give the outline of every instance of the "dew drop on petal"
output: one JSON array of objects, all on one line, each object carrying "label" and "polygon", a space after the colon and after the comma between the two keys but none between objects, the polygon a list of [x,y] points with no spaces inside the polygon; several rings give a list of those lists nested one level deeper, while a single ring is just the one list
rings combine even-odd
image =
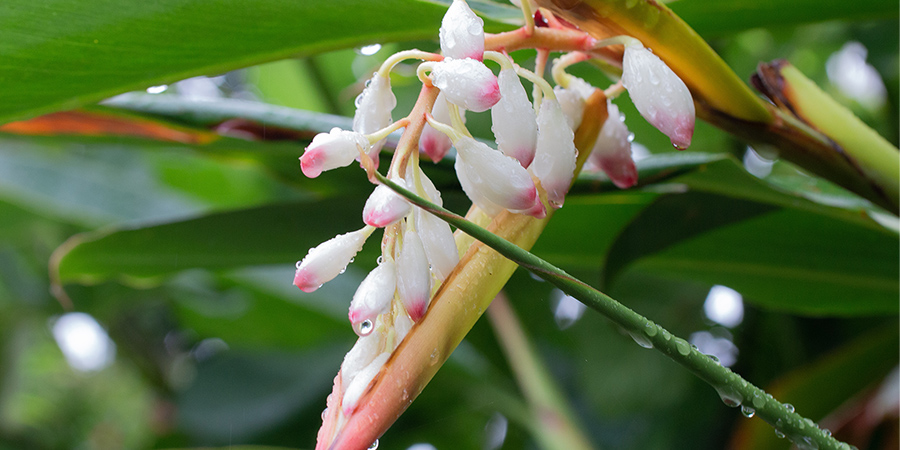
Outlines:
[{"label": "dew drop on petal", "polygon": [[379,441],[377,438],[368,448],[368,450],[377,450],[379,446]]},{"label": "dew drop on petal", "polygon": [[358,335],[362,337],[367,336],[373,332],[374,328],[374,324],[370,319],[366,319],[358,324],[355,330],[354,330]]}]

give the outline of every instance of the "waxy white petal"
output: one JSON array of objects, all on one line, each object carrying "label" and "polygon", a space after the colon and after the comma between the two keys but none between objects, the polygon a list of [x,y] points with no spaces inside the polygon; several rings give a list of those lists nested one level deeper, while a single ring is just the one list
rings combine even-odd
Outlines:
[{"label": "waxy white petal", "polygon": [[343,387],[347,387],[359,372],[374,360],[381,352],[384,342],[384,335],[380,333],[372,333],[368,335],[360,337],[349,352],[345,356],[340,371]]},{"label": "waxy white petal", "polygon": [[455,267],[459,261],[459,255],[451,228],[445,221],[424,210],[416,208],[416,226],[422,241],[426,255],[432,271],[439,281],[443,281]]},{"label": "waxy white petal", "polygon": [[649,122],[669,137],[675,147],[680,149],[687,148],[690,144],[694,128],[695,111],[691,93],[681,79],[658,57],[640,45],[626,46],[623,57],[623,70],[622,81],[638,111]]},{"label": "waxy white petal", "polygon": [[519,78],[514,69],[508,68],[500,71],[498,81],[501,97],[497,104],[491,108],[492,128],[499,150],[504,154],[517,159],[523,167],[528,167],[534,157],[537,135],[537,126],[533,107]]},{"label": "waxy white petal", "polygon": [[451,58],[471,58],[479,61],[483,59],[484,47],[484,22],[469,7],[464,0],[454,0],[443,17],[439,33],[441,49],[443,56]]},{"label": "waxy white petal", "polygon": [[[472,189],[477,191],[489,201],[511,211],[528,211],[535,207],[535,203],[540,203],[535,186],[529,174],[516,159],[505,155],[470,137],[464,137],[455,142],[458,151],[457,166],[458,177],[460,165],[464,166],[463,171]],[[470,195],[471,200],[476,200]]]},{"label": "waxy white petal", "polygon": [[[359,334],[366,335],[374,329],[374,323],[377,316],[388,312],[396,289],[396,267],[393,261],[384,261],[379,266],[372,270],[360,284],[353,297],[349,310],[348,316],[354,330]],[[369,321],[368,331],[364,331],[360,326],[364,321]]]},{"label": "waxy white petal", "polygon": [[499,84],[495,75],[480,61],[469,58],[463,59],[446,59],[433,65],[431,75],[433,84],[444,93],[448,101],[463,108],[476,112],[482,112],[487,110],[498,102],[500,98]]},{"label": "waxy white petal", "polygon": [[632,136],[624,122],[624,116],[619,111],[618,107],[612,103],[608,103],[608,117],[601,129],[596,142],[589,157],[592,164],[604,171],[614,184],[618,187],[624,189],[636,184],[638,175],[631,153],[631,146]]},{"label": "waxy white petal", "polygon": [[369,144],[365,136],[360,133],[333,128],[329,133],[320,133],[315,136],[300,159],[302,172],[309,178],[315,178],[325,171],[349,165],[359,156],[360,150],[367,151]]},{"label": "waxy white petal", "polygon": [[537,118],[538,130],[538,137],[535,158],[529,169],[541,182],[551,204],[557,207],[562,206],[564,199],[573,179],[576,165],[577,151],[574,145],[574,133],[569,126],[558,102],[552,99],[544,99]]},{"label": "waxy white petal", "polygon": [[331,280],[341,273],[361,249],[368,235],[365,229],[339,235],[311,249],[303,260],[297,264],[297,268],[294,279],[294,284],[305,292],[313,292],[326,282]]},{"label": "waxy white petal", "polygon": [[559,86],[554,86],[554,92],[565,116],[568,124],[571,129],[576,130],[581,123],[583,116],[585,102],[593,93],[596,89],[581,78],[572,76],[569,81],[569,85],[566,89]]},{"label": "waxy white petal", "polygon": [[[375,188],[370,196],[367,200],[363,210],[363,220],[366,224],[374,227],[381,228],[396,222],[400,220],[409,214],[411,206],[407,200],[385,185],[380,185]],[[395,178],[391,180],[402,187],[407,188],[406,183],[401,179]]]},{"label": "waxy white petal", "polygon": [[428,262],[422,242],[418,234],[414,231],[406,231],[402,237],[402,246],[397,262],[397,288],[399,296],[411,319],[417,323],[425,313],[431,296],[431,276],[428,266]]},{"label": "waxy white petal", "polygon": [[365,392],[369,385],[390,357],[390,353],[385,352],[379,355],[370,362],[366,367],[359,371],[346,387],[341,403],[342,410],[345,416],[349,416],[355,410],[360,398]]},{"label": "waxy white petal", "polygon": [[[353,121],[353,131],[365,134],[372,134],[385,128],[392,123],[391,112],[396,105],[397,101],[391,89],[389,78],[382,76],[377,71],[368,82],[364,90],[356,99],[356,110]],[[369,155],[377,165],[378,155],[386,139],[383,139],[370,146]]]}]

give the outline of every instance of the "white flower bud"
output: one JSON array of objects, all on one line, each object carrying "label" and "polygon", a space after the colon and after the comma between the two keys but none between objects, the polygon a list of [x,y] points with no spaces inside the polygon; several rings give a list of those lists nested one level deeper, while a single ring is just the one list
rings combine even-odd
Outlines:
[{"label": "white flower bud", "polygon": [[390,357],[390,353],[385,352],[380,354],[371,361],[366,367],[359,371],[356,375],[346,387],[341,403],[342,409],[345,416],[350,416],[354,411],[361,397],[366,391],[372,381]]},{"label": "white flower bud", "polygon": [[379,355],[384,344],[384,335],[380,333],[373,333],[359,338],[352,348],[345,356],[340,370],[342,381],[342,386],[346,388],[359,372],[373,361],[375,357]]},{"label": "white flower bud", "polygon": [[408,231],[403,234],[401,251],[397,261],[397,289],[401,300],[410,317],[414,322],[418,322],[425,314],[431,295],[431,275],[428,267],[428,263],[422,241],[415,231]]},{"label": "white flower bud", "polygon": [[443,281],[455,267],[459,261],[459,256],[455,241],[450,226],[443,220],[422,209],[416,208],[416,226],[421,237],[425,252],[432,271],[439,281]]},{"label": "white flower bud", "polygon": [[489,200],[485,197],[481,190],[472,183],[467,173],[467,166],[462,159],[458,157],[455,162],[454,166],[456,171],[457,177],[463,190],[469,199],[484,212],[488,215],[492,217],[502,212],[504,208]]},{"label": "white flower bud", "polygon": [[[529,174],[516,159],[505,155],[470,137],[463,137],[455,143],[458,151],[457,166],[457,174],[461,182],[463,177],[467,179],[471,190],[478,192],[474,195],[462,185],[468,196],[477,204],[476,199],[482,196],[492,203],[514,212],[531,211],[536,205],[540,203],[535,186]],[[463,175],[459,175],[461,166]]]},{"label": "white flower bud", "polygon": [[509,68],[499,71],[498,82],[501,98],[491,109],[492,123],[492,128],[499,150],[504,154],[517,159],[523,167],[528,167],[534,157],[537,134],[537,126],[533,107],[519,78],[514,69]]},{"label": "white flower bud", "polygon": [[554,99],[544,98],[537,118],[538,130],[537,146],[534,160],[529,169],[540,181],[547,193],[548,199],[553,206],[558,207],[563,205],[565,195],[571,184],[576,166],[577,151],[574,145],[574,133],[569,126],[558,102]]},{"label": "white flower bud", "polygon": [[[354,116],[352,130],[366,135],[372,134],[385,128],[392,123],[391,112],[396,105],[397,101],[391,89],[389,78],[383,76],[376,72],[372,78],[368,81],[364,90],[356,99],[356,111]],[[369,155],[377,165],[378,161],[378,155],[386,139],[384,139],[372,145],[369,150]]]},{"label": "white flower bud", "polygon": [[368,140],[360,133],[333,128],[329,133],[320,133],[315,136],[300,159],[302,172],[309,178],[314,178],[318,176],[324,171],[349,165],[359,156],[360,150],[366,151],[369,146]]},{"label": "white flower bud", "polygon": [[[375,188],[370,196],[367,200],[363,210],[363,220],[366,224],[377,228],[381,228],[397,222],[409,214],[411,205],[407,200],[385,185],[380,185]],[[402,187],[406,188],[406,184],[402,179],[396,178],[390,179]]]},{"label": "white flower bud", "polygon": [[469,58],[482,61],[484,52],[484,22],[469,7],[464,0],[454,0],[443,17],[439,33],[441,49],[443,56],[456,59]]},{"label": "white flower bud", "polygon": [[610,102],[608,106],[608,116],[599,133],[597,140],[589,157],[591,163],[605,172],[614,184],[618,187],[624,189],[636,184],[638,175],[635,164],[631,155],[631,143],[633,135],[629,131],[624,122],[624,117],[616,105]]},{"label": "white flower bud", "polygon": [[[444,134],[434,129],[430,124],[426,123],[423,129],[419,142],[419,148],[421,152],[426,154],[433,162],[438,162],[444,157],[452,146],[450,138]],[[432,112],[434,119],[442,123],[451,123],[451,118],[446,98],[443,92],[440,92],[435,102]],[[466,121],[465,110],[460,107],[460,115],[464,125]]]},{"label": "white flower bud", "polygon": [[628,91],[636,108],[645,119],[669,137],[674,146],[680,149],[687,148],[690,144],[694,128],[695,111],[691,93],[683,82],[662,60],[641,45],[630,45],[625,48],[623,59],[623,68],[622,83]]},{"label": "white flower bud", "polygon": [[446,59],[433,65],[431,76],[433,84],[444,93],[448,101],[463,108],[475,112],[482,112],[487,110],[498,102],[500,98],[500,93],[497,78],[482,62],[469,58],[463,59]]},{"label": "white flower bud", "polygon": [[[360,284],[353,297],[349,310],[348,316],[353,328],[358,334],[367,335],[374,329],[374,323],[377,316],[388,311],[396,289],[396,274],[395,263],[391,261],[385,261],[372,270]],[[359,326],[367,321],[367,326]]]},{"label": "white flower bud", "polygon": [[339,235],[311,249],[303,260],[297,264],[297,268],[294,279],[294,284],[305,292],[313,292],[326,282],[331,280],[344,271],[347,266],[361,249],[368,235],[366,228],[357,231]]}]

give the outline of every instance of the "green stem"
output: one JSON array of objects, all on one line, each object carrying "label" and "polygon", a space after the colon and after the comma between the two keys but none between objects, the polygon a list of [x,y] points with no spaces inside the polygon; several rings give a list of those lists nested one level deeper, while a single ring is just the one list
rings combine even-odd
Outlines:
[{"label": "green stem", "polygon": [[556,385],[533,349],[505,295],[501,292],[493,301],[487,311],[491,324],[530,407],[532,431],[544,449],[572,450],[592,448],[590,442],[574,422],[573,417]]},{"label": "green stem", "polygon": [[848,448],[847,444],[842,443],[826,433],[812,422],[787,407],[762,390],[691,346],[689,342],[673,335],[667,330],[608,296],[531,253],[476,225],[456,214],[421,198],[376,173],[379,181],[405,197],[412,203],[432,213],[498,252],[527,270],[549,282],[567,294],[573,296],[625,329],[641,344],[649,344],[714,387],[727,405],[735,407],[742,406],[750,410],[801,447],[839,450]]}]

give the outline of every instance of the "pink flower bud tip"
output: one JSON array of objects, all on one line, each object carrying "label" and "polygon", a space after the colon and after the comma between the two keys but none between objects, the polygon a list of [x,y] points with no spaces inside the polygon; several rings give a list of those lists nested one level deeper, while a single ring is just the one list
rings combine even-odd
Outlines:
[{"label": "pink flower bud tip", "polygon": [[408,306],[407,312],[411,320],[416,323],[420,321],[425,314],[428,304],[428,299],[419,299],[410,302]]},{"label": "pink flower bud tip", "polygon": [[318,176],[324,171],[349,165],[358,157],[360,150],[368,149],[368,140],[360,133],[333,128],[329,133],[320,133],[315,136],[300,159],[302,172],[309,178],[314,178]]},{"label": "pink flower bud tip", "polygon": [[447,59],[434,64],[431,76],[434,86],[441,90],[449,101],[458,106],[474,112],[483,112],[495,105],[501,98],[497,77],[480,61],[469,58],[463,59]]},{"label": "pink flower bud tip", "polygon": [[[363,219],[366,224],[374,227],[381,228],[396,222],[409,214],[411,206],[405,199],[388,187],[383,185],[378,185],[375,189],[365,204],[363,211]],[[407,186],[403,180],[398,178],[391,180],[404,187]]]},{"label": "pink flower bud tip", "polygon": [[598,162],[600,169],[604,172],[617,187],[621,189],[626,189],[635,185],[638,180],[638,173],[634,162],[630,156],[613,155],[615,156],[600,158]]},{"label": "pink flower bud tip", "polygon": [[304,292],[309,293],[313,292],[323,285],[313,274],[308,271],[297,270],[294,279],[293,284],[295,285]]},{"label": "pink flower bud tip", "polygon": [[297,263],[297,267],[293,283],[304,292],[313,292],[326,282],[330,281],[344,271],[347,266],[361,249],[369,233],[366,229],[363,229],[337,236],[311,249],[303,260]]}]

